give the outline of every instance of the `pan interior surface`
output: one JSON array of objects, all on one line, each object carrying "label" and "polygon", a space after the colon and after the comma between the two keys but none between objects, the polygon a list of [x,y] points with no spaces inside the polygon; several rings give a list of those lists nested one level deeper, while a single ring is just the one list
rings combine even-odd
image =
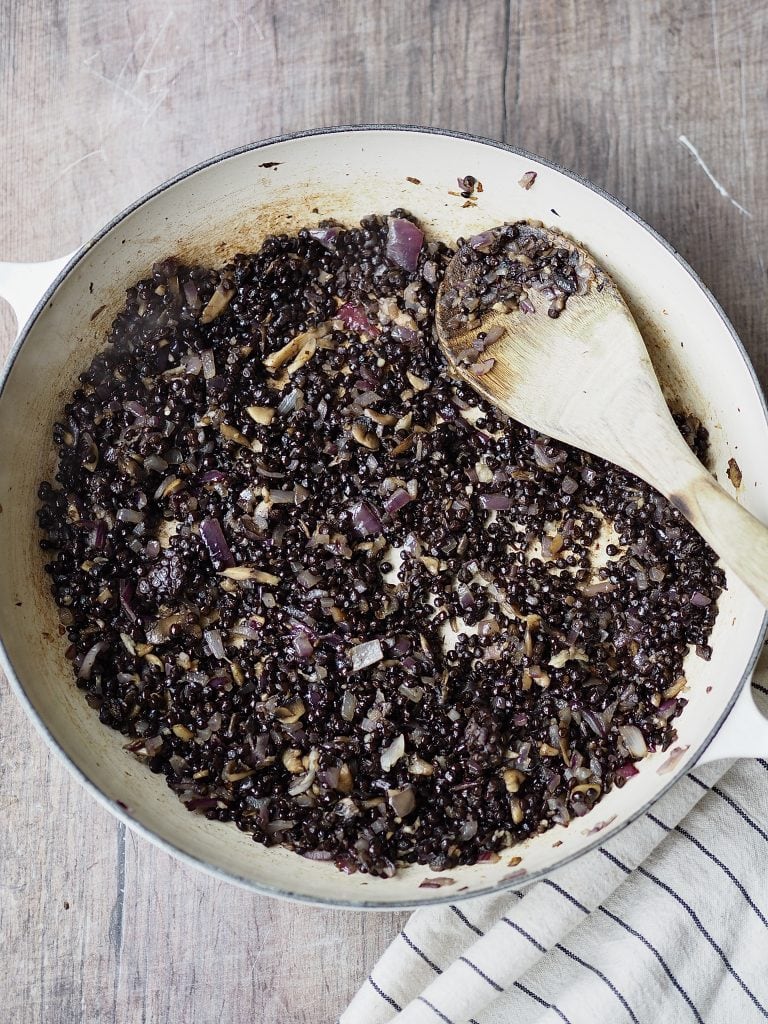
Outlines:
[{"label": "pan interior surface", "polygon": [[[168,256],[219,266],[237,253],[256,249],[268,234],[293,231],[331,216],[349,225],[370,213],[405,208],[419,218],[427,233],[451,242],[507,220],[534,219],[556,226],[586,246],[618,283],[641,328],[671,407],[696,413],[710,432],[710,467],[727,487],[728,460],[736,459],[743,479],[736,495],[756,516],[768,521],[768,492],[760,465],[768,440],[764,406],[752,371],[721,312],[674,253],[616,203],[580,181],[529,156],[467,138],[427,132],[375,129],[311,134],[273,142],[219,159],[162,188],[119,219],[86,248],[38,314],[12,359],[0,400],[4,457],[0,463],[0,544],[5,570],[0,581],[0,624],[6,667],[39,726],[97,795],[142,833],[202,867],[263,891],[328,904],[389,908],[450,900],[528,881],[593,846],[634,817],[691,764],[722,719],[752,664],[763,624],[763,609],[741,583],[729,576],[712,639],[713,658],[707,663],[691,652],[686,661],[688,707],[677,722],[679,757],[659,752],[648,757],[628,785],[605,796],[588,816],[551,830],[502,856],[499,861],[450,870],[451,884],[435,889],[420,885],[435,874],[420,866],[407,867],[390,880],[339,873],[332,865],[306,860],[279,848],[263,848],[233,827],[190,814],[164,784],[123,750],[124,737],[102,726],[75,686],[43,565],[35,516],[38,484],[53,473],[52,427],[78,376],[99,348],[128,287],[149,273],[153,262]],[[484,187],[469,205],[457,188],[457,179],[471,173]],[[538,175],[529,192],[516,184],[528,170]]]}]

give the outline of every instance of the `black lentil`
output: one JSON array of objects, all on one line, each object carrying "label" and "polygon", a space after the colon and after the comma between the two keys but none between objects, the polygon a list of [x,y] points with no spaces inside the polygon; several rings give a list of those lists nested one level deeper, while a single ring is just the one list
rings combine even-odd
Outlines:
[{"label": "black lentil", "polygon": [[[651,488],[615,466],[542,437],[508,419],[449,375],[432,333],[436,292],[453,250],[424,240],[413,272],[386,257],[392,217],[369,216],[353,229],[333,224],[268,238],[257,253],[240,255],[221,271],[164,260],[130,290],[103,349],[82,375],[52,435],[60,458],[54,482],[41,483],[39,519],[51,582],[77,683],[103,723],[125,734],[127,748],[169,783],[189,809],[346,870],[391,875],[399,864],[418,862],[439,869],[466,864],[587,812],[603,792],[626,783],[644,749],[666,749],[675,739],[674,719],[685,706],[683,660],[692,646],[705,659],[724,579],[713,554],[677,511]],[[567,253],[542,254],[520,224],[503,238],[528,247],[538,275],[549,279],[555,315],[581,283]],[[705,455],[706,432],[691,416],[678,418],[681,431],[698,455]],[[615,532],[602,562],[593,553],[605,520]],[[484,256],[500,241],[488,236]]]}]

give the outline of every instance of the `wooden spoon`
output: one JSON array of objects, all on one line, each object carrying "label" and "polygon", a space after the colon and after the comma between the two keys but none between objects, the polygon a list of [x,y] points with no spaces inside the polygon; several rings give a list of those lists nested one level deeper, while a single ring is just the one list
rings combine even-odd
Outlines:
[{"label": "wooden spoon", "polygon": [[[474,314],[474,322],[466,323],[461,296],[477,294],[479,277],[489,269],[476,255],[468,264],[466,245],[452,259],[438,293],[436,323],[439,342],[455,373],[508,415],[537,431],[617,464],[654,486],[683,514],[735,574],[768,606],[768,529],[726,493],[694,455],[682,437],[668,409],[639,329],[613,280],[597,267],[590,255],[570,239],[544,228],[538,230],[556,246],[578,254],[583,277],[590,275],[585,294],[570,294],[561,315],[548,316],[551,300],[529,288],[523,307],[535,312],[493,308]],[[494,340],[475,356],[471,353],[481,331]]]}]

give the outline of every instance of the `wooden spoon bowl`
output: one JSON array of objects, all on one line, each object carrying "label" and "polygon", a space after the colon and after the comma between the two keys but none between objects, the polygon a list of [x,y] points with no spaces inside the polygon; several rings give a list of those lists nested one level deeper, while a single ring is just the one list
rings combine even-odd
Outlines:
[{"label": "wooden spoon bowl", "polygon": [[[722,559],[746,583],[764,605],[768,606],[768,529],[727,494],[695,456],[679,432],[666,403],[640,331],[615,283],[576,242],[546,228],[534,227],[537,238],[548,240],[577,269],[578,291],[552,299],[551,286],[515,288],[509,303],[474,304],[485,285],[489,266],[494,273],[494,256],[485,262],[469,242],[452,259],[438,293],[436,324],[440,344],[455,373],[506,414],[546,435],[617,464],[654,486],[685,516]],[[506,229],[498,228],[483,234],[489,238]],[[511,254],[512,264],[521,257]]]}]

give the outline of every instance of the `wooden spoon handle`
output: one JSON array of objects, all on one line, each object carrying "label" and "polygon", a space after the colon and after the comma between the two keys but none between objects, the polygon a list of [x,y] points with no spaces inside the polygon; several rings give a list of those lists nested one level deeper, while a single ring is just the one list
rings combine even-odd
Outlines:
[{"label": "wooden spoon handle", "polygon": [[731,497],[703,467],[699,466],[699,472],[667,496],[670,500],[692,524],[732,571],[750,588],[764,606],[768,607],[768,528]]},{"label": "wooden spoon handle", "polygon": [[[679,432],[654,378],[645,375],[620,392],[610,412],[615,429],[611,450],[607,456],[644,479],[662,493],[688,520],[734,574],[768,607],[768,528],[745,509],[717,482],[696,457]],[[632,394],[641,396],[636,403],[631,402]]]}]

